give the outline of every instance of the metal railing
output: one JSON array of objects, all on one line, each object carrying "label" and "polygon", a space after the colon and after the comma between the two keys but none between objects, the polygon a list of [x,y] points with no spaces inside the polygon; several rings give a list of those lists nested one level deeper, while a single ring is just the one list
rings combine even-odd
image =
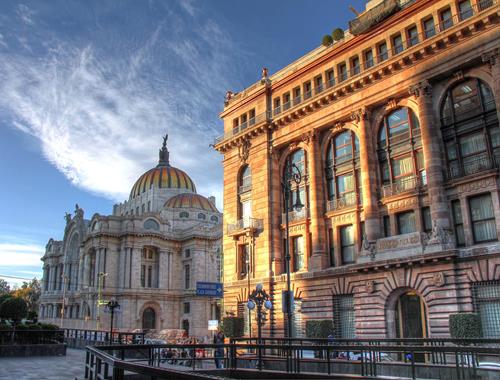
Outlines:
[{"label": "metal railing", "polygon": [[[119,345],[87,347],[85,366],[85,378],[123,379],[125,371],[150,376],[184,379],[212,379],[218,376],[238,378],[238,371],[267,371],[271,369],[280,373],[290,373],[313,372],[317,374],[353,374],[363,377],[372,377],[380,375],[417,378],[434,370],[445,378],[464,379],[476,379],[480,376],[495,378],[500,375],[500,369],[485,366],[483,360],[494,364],[500,362],[500,340],[402,339],[356,340],[300,339],[252,338],[231,340],[229,344],[220,345],[208,344],[187,344]],[[216,361],[224,362],[223,369],[212,372]]]},{"label": "metal railing", "polygon": [[456,161],[448,165],[447,176],[449,180],[463,177],[481,172],[498,168],[500,163],[500,158],[498,157],[494,158],[486,155],[482,155],[477,157],[471,158],[466,161],[463,161],[460,163]]},{"label": "metal railing", "polygon": [[272,117],[271,112],[266,111],[251,119],[246,122],[232,128],[232,130],[227,132],[223,135],[215,138],[214,145],[219,143],[225,140],[233,137],[244,131],[248,128],[267,120],[270,120]]},{"label": "metal railing", "polygon": [[408,176],[391,183],[393,184],[386,185],[382,187],[382,197],[386,197],[402,193],[408,191],[417,190],[421,185],[419,177],[415,176]]},{"label": "metal railing", "polygon": [[227,227],[227,234],[231,234],[240,231],[248,229],[253,229],[258,230],[263,228],[263,219],[259,219],[250,217],[246,217],[237,221],[236,223],[228,224]]},{"label": "metal railing", "polygon": [[346,193],[327,202],[327,211],[333,211],[362,204],[362,197],[354,191]]},{"label": "metal railing", "polygon": [[74,346],[78,346],[78,343],[91,344],[95,345],[112,343],[115,344],[143,344],[145,333],[120,332],[114,331],[110,339],[110,335],[109,331],[99,330],[73,329],[64,329],[64,338],[70,347]]},{"label": "metal railing", "polygon": [[[463,19],[460,14],[454,14],[451,18],[441,22],[435,23],[433,27],[403,40],[402,44],[396,47],[392,47],[381,53],[377,52],[369,61],[365,61],[359,66],[348,69],[339,76],[334,77],[326,82],[326,88],[330,89],[350,78],[356,77],[384,63],[391,58],[402,54],[407,50],[416,46],[427,40],[431,39],[473,16],[478,14],[498,4],[499,0],[482,0],[477,4],[473,5],[470,12],[472,16]],[[322,91],[316,92],[307,99],[300,96],[294,97],[288,108],[286,108],[280,104],[278,107],[274,107],[272,111],[262,113],[256,117],[256,121],[260,116],[260,120],[267,118],[268,121],[272,121],[272,117],[280,114],[287,110],[290,110],[304,102],[304,100],[313,100],[318,97],[322,96]],[[238,127],[215,139],[215,145],[240,133],[244,129]]]},{"label": "metal railing", "polygon": [[[309,209],[305,207],[303,207],[300,211],[294,210],[289,211],[289,222],[299,221],[304,219],[309,218]],[[285,224],[286,217],[285,213],[282,213],[282,223]]]}]

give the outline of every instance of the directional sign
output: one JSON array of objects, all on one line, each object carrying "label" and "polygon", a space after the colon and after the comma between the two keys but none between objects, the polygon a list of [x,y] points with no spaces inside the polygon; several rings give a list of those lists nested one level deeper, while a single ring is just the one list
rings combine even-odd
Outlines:
[{"label": "directional sign", "polygon": [[197,296],[201,296],[221,298],[223,297],[223,285],[222,283],[214,282],[197,282],[196,285],[196,294]]}]

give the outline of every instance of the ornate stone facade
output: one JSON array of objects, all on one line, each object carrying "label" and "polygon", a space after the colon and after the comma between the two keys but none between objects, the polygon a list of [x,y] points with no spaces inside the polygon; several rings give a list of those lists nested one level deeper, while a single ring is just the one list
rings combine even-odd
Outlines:
[{"label": "ornate stone facade", "polygon": [[[241,219],[239,184],[242,165],[238,148],[248,138],[252,146],[244,165],[251,170],[251,217],[261,220],[262,229],[252,231],[251,269],[243,276],[236,270],[244,240],[244,231],[223,237],[224,254],[225,309],[229,312],[241,312],[249,290],[260,281],[272,296],[274,307],[265,329],[278,336],[283,334],[285,321],[282,309],[282,292],[286,287],[284,246],[289,244],[291,254],[292,286],[296,301],[294,325],[297,336],[303,333],[304,320],[333,318],[339,337],[449,336],[448,319],[451,313],[478,310],[482,286],[492,286],[500,299],[500,252],[497,241],[500,234],[499,172],[500,148],[498,117],[500,108],[500,66],[498,56],[500,36],[498,2],[470,1],[470,12],[448,0],[426,1],[406,2],[401,10],[374,26],[369,33],[350,36],[330,47],[321,47],[273,75],[268,75],[265,86],[258,82],[226,103],[223,113],[225,135],[215,141],[215,147],[224,157],[224,225]],[[293,191],[299,193],[306,211],[291,211],[290,236],[287,243],[283,216],[284,208],[281,180],[286,166],[291,161],[301,169],[303,181]],[[247,129],[234,129],[240,120],[247,120],[249,115],[259,115]],[[488,325],[488,336],[500,336],[500,329]]]},{"label": "ornate stone facade", "polygon": [[108,216],[95,214],[89,220],[84,218],[84,211],[77,204],[74,215],[66,214],[66,224],[63,241],[49,240],[43,258],[44,272],[39,315],[42,321],[60,324],[66,328],[109,329],[110,317],[103,305],[98,305],[99,298],[104,303],[114,297],[121,305],[113,325],[120,331],[178,329],[186,329],[193,336],[208,336],[208,320],[218,318],[220,311],[216,300],[205,297],[196,297],[196,282],[220,282],[221,263],[222,214],[215,207],[215,197],[206,198],[196,193],[193,181],[182,171],[171,166],[165,140],[160,155],[159,164],[139,178],[132,190],[129,201],[115,206],[113,214]]}]

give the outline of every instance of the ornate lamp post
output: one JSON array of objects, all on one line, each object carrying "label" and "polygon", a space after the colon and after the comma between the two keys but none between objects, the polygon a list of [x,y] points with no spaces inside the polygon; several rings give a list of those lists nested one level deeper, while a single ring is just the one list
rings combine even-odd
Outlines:
[{"label": "ornate lamp post", "polygon": [[263,305],[268,310],[272,308],[272,304],[269,298],[269,296],[263,288],[263,284],[257,284],[256,289],[249,295],[249,299],[247,305],[248,309],[252,310],[257,306],[257,313],[258,335],[258,346],[259,344],[258,353],[258,367],[260,371],[262,368],[262,354],[260,345],[262,344],[261,339],[262,312]]},{"label": "ornate lamp post", "polygon": [[107,302],[105,306],[111,313],[110,330],[109,338],[109,342],[111,345],[113,341],[112,337],[113,331],[114,313],[115,309],[119,309],[120,307],[119,303],[114,298]]},{"label": "ornate lamp post", "polygon": [[284,333],[290,338],[292,338],[292,308],[291,281],[290,277],[291,267],[290,269],[291,261],[289,235],[289,222],[290,198],[293,193],[292,185],[295,184],[296,190],[296,198],[295,203],[292,208],[300,212],[304,206],[300,199],[300,193],[299,186],[302,180],[302,175],[300,170],[296,164],[289,162],[287,162],[284,175],[281,183],[284,203],[285,219],[286,240],[285,251],[285,258],[287,281],[287,289],[285,299],[285,305],[287,317],[287,329]]}]

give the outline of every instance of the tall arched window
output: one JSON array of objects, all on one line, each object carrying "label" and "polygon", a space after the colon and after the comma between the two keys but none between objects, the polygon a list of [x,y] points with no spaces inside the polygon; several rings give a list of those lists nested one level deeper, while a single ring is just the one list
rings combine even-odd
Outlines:
[{"label": "tall arched window", "polygon": [[158,288],[159,273],[159,256],[156,248],[147,246],[143,248],[142,252],[141,269],[141,287],[146,288]]},{"label": "tall arched window", "polygon": [[421,138],[420,128],[418,119],[412,110],[406,107],[402,107],[393,111],[384,117],[379,131],[378,140],[378,156],[383,187],[383,196],[389,196],[414,189],[419,185],[427,185]]},{"label": "tall arched window", "polygon": [[252,215],[252,201],[251,194],[252,182],[251,171],[250,166],[246,165],[240,170],[238,182],[238,207],[239,219],[243,221],[243,228],[249,227],[250,219]]},{"label": "tall arched window", "polygon": [[361,199],[361,172],[359,164],[359,142],[357,137],[354,132],[347,130],[334,136],[329,143],[326,157],[325,168],[325,174],[327,186],[328,204],[328,210],[334,210],[357,205]]},{"label": "tall arched window", "polygon": [[151,330],[156,328],[156,314],[154,309],[150,307],[149,307],[144,310],[143,314],[142,323],[142,328],[145,330]]},{"label": "tall arched window", "polygon": [[489,87],[479,79],[468,79],[448,89],[441,113],[442,135],[445,147],[449,179],[458,178],[496,167],[500,160],[500,132],[494,97]]}]

